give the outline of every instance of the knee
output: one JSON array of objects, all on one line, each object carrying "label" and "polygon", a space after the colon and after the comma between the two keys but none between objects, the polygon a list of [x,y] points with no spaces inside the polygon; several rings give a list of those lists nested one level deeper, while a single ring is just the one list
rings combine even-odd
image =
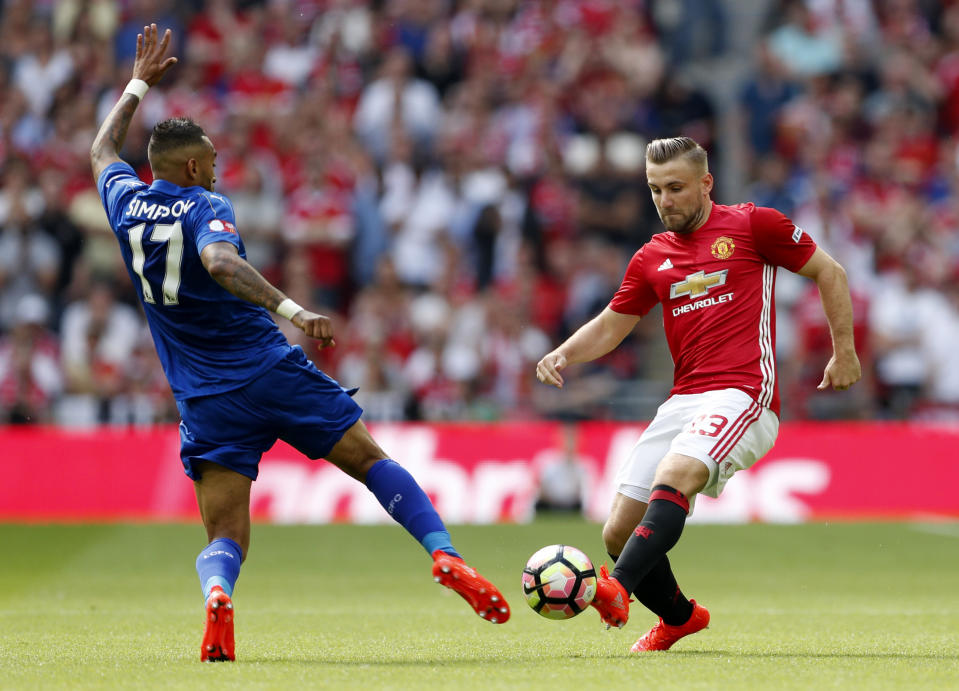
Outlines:
[{"label": "knee", "polygon": [[709,468],[702,462],[691,457],[668,457],[657,469],[653,482],[654,486],[663,484],[682,492],[685,496],[690,497],[702,490],[708,481],[710,475]]},{"label": "knee", "polygon": [[621,553],[632,531],[635,526],[629,527],[616,522],[612,518],[605,523],[602,532],[602,536],[606,551],[610,554],[618,557]]},{"label": "knee", "polygon": [[343,437],[326,456],[326,460],[332,463],[344,472],[361,482],[365,482],[369,471],[377,462],[389,458],[370,435],[367,429],[359,421]]},{"label": "knee", "polygon": [[357,480],[365,484],[370,470],[376,463],[385,459],[385,455],[372,454],[374,455],[363,454],[343,459],[337,465],[341,470]]}]

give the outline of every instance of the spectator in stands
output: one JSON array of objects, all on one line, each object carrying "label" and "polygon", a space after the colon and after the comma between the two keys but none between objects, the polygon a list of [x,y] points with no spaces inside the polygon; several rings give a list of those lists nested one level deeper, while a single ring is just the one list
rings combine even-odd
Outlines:
[{"label": "spectator in stands", "polygon": [[14,82],[19,90],[26,96],[30,110],[34,115],[45,117],[54,99],[55,92],[73,76],[74,66],[70,52],[63,47],[55,45],[51,26],[47,19],[36,17],[29,27],[29,45],[25,53],[18,58],[14,66]]},{"label": "spectator in stands", "polygon": [[9,187],[10,194],[7,212],[0,228],[0,327],[7,328],[16,322],[20,302],[28,294],[45,301],[50,307],[58,280],[60,265],[60,251],[57,243],[42,231],[26,207],[24,199],[18,198]]},{"label": "spectator in stands", "polygon": [[955,354],[955,344],[959,334],[959,265],[944,284],[944,291],[948,301],[936,318],[935,328],[928,329],[923,340],[923,347],[930,366],[924,389],[924,399],[922,408],[919,412],[923,418],[944,421],[955,422],[959,421],[959,360]]},{"label": "spectator in stands", "polygon": [[431,83],[413,76],[413,63],[409,52],[401,46],[394,46],[385,56],[379,71],[379,76],[364,89],[358,103],[354,122],[355,130],[364,144],[380,163],[386,158],[391,142],[390,138],[397,128],[412,139],[414,146],[422,148],[430,145],[440,119],[440,105],[438,92]]},{"label": "spectator in stands", "polygon": [[61,422],[72,425],[88,425],[98,423],[128,423],[130,406],[127,370],[142,333],[143,325],[135,309],[115,300],[115,286],[107,280],[96,278],[91,283],[86,298],[69,303],[64,311],[61,323],[61,342],[62,364],[66,382],[66,397]]},{"label": "spectator in stands", "polygon": [[47,326],[50,314],[45,298],[35,294],[25,294],[17,301],[9,335],[0,337],[0,424],[35,424],[52,422],[53,407],[63,385],[56,338]]},{"label": "spectator in stands", "polygon": [[[83,165],[78,177],[74,163],[116,97],[115,79],[147,17],[183,36],[182,61],[145,104],[149,121],[190,114],[217,135],[219,183],[245,211],[244,239],[253,264],[308,301],[334,301],[352,341],[320,356],[335,375],[337,363],[361,373],[365,356],[405,363],[419,344],[410,335],[412,293],[443,293],[453,317],[447,344],[456,373],[431,400],[465,398],[453,416],[505,414],[469,373],[489,373],[492,362],[479,350],[474,361],[460,347],[483,332],[486,291],[512,291],[518,311],[557,341],[616,286],[630,251],[654,225],[634,153],[646,137],[684,133],[721,144],[729,198],[757,197],[789,214],[846,266],[853,289],[874,297],[913,246],[950,264],[959,262],[956,135],[959,130],[959,10],[955,3],[786,0],[770,4],[769,21],[752,38],[736,34],[737,45],[753,40],[755,61],[726,60],[731,15],[716,20],[713,1],[438,3],[378,3],[356,0],[296,4],[217,0],[66,0],[54,3],[10,0],[0,10],[0,336],[10,336],[16,298],[32,291],[44,296],[54,313],[86,291],[87,276],[117,273],[116,249]],[[656,361],[666,353],[656,335],[639,332],[616,363],[601,363],[581,406],[586,415],[609,416],[617,381],[630,377],[634,390],[658,386]],[[806,333],[801,294],[780,305],[783,332]],[[338,231],[332,247],[282,241],[295,227]],[[138,117],[127,134],[134,166],[145,173],[145,127]],[[945,367],[941,351],[921,345],[918,350],[930,374]],[[416,394],[405,366],[382,389]],[[909,314],[892,315],[873,336],[907,330]],[[949,399],[929,384],[949,381],[931,374],[919,385],[921,398]],[[792,415],[851,415],[847,406],[809,412],[798,402]],[[131,390],[149,390],[150,367],[141,361]],[[636,418],[653,413],[635,398],[617,407]],[[731,118],[729,95],[739,92],[741,122]],[[368,324],[379,320],[384,324],[380,343]],[[949,284],[922,288],[942,298]],[[548,400],[538,413],[555,413]],[[662,79],[669,54],[670,79]]]},{"label": "spectator in stands", "polygon": [[924,270],[918,257],[910,257],[904,262],[901,271],[886,271],[872,301],[869,316],[880,406],[884,416],[895,419],[905,419],[912,413],[931,374],[930,363],[923,351],[923,345],[940,336],[936,332],[940,323],[940,317],[949,312],[949,306],[941,294],[929,288],[924,281]]}]

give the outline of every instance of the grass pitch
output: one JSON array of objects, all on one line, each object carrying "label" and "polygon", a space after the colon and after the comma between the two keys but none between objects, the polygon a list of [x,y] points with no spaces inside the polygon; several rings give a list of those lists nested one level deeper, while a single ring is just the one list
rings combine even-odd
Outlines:
[{"label": "grass pitch", "polygon": [[689,526],[670,559],[685,591],[711,609],[712,626],[665,653],[630,656],[628,646],[652,624],[653,616],[636,604],[626,629],[606,631],[593,610],[565,623],[546,620],[527,609],[519,588],[524,561],[539,547],[559,541],[578,546],[599,562],[603,556],[598,524],[550,517],[526,526],[453,527],[454,544],[506,593],[513,607],[512,621],[498,627],[478,619],[459,597],[431,582],[428,556],[395,526],[254,527],[253,545],[236,590],[237,664],[202,664],[198,661],[203,612],[193,561],[206,540],[199,525],[0,526],[0,688],[222,688],[651,689],[959,688],[959,525],[843,524],[796,526]]}]

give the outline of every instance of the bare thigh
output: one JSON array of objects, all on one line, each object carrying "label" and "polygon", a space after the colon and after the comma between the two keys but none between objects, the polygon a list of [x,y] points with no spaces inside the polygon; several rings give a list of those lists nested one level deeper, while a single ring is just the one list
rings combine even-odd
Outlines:
[{"label": "bare thigh", "polygon": [[247,557],[250,540],[250,497],[251,479],[216,463],[206,461],[196,464],[200,479],[194,482],[197,502],[209,541],[219,538],[229,538],[241,546],[243,560]]}]

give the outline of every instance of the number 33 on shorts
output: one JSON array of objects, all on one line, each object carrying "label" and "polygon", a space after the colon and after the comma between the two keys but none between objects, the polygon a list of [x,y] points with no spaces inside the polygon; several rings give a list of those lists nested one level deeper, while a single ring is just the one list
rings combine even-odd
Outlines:
[{"label": "number 33 on shorts", "polygon": [[687,424],[683,431],[687,433],[696,434],[712,437],[717,437],[728,424],[728,419],[721,415],[713,415],[705,414],[697,417]]}]

